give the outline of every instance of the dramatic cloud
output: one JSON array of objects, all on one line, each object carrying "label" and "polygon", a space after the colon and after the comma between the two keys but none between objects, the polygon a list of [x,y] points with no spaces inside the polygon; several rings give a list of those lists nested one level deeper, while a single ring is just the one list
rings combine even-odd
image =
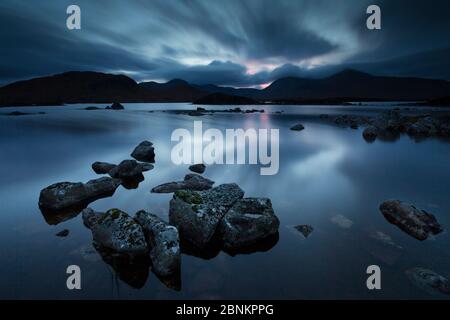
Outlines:
[{"label": "dramatic cloud", "polygon": [[[242,86],[255,86],[262,85],[284,76],[322,76],[346,67],[354,67],[374,73],[435,77],[450,79],[450,67],[446,53],[450,47],[450,22],[448,15],[450,4],[448,0],[423,1],[417,0],[385,0],[381,1],[289,0],[159,0],[59,1],[41,0],[31,1],[1,0],[0,5],[0,84],[22,79],[73,70],[92,70],[126,74],[139,81],[153,80],[160,81],[181,78],[194,83]],[[369,31],[365,25],[367,5],[377,3],[382,9],[382,31]],[[66,7],[74,2],[82,8],[82,29],[73,31],[66,30]]]}]

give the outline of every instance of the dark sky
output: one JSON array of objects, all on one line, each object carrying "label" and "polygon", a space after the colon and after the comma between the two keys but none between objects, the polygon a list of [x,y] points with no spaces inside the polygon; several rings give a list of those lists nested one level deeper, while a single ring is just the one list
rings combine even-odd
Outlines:
[{"label": "dark sky", "polygon": [[[177,77],[199,84],[213,83],[220,85],[247,86],[263,86],[282,76],[322,76],[350,67],[377,74],[439,78],[450,80],[450,0],[378,0],[239,0],[62,0],[58,1],[44,0],[0,0],[0,84],[28,78],[74,70],[91,70],[126,74],[138,81],[166,81]],[[382,30],[372,31],[366,28],[366,7],[371,4],[380,5],[382,12]],[[81,7],[82,30],[69,31],[66,27],[66,7],[74,3]]]}]

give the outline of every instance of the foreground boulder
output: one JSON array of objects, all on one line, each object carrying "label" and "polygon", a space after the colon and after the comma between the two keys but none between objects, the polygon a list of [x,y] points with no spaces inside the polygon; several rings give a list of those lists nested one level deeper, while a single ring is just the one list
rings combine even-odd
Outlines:
[{"label": "foreground boulder", "polygon": [[175,227],[168,224],[155,215],[144,211],[140,211],[136,213],[135,220],[140,224],[144,231],[150,250],[150,257],[152,262],[153,270],[156,274],[165,277],[172,275],[180,270],[181,259],[180,254],[179,236],[178,231]]},{"label": "foreground boulder", "polygon": [[226,213],[237,201],[243,197],[244,193],[240,187],[236,184],[224,184],[207,191],[198,191],[182,190],[176,191],[170,203],[169,216],[170,223],[178,228],[181,238],[197,248],[204,248],[210,243],[221,220]]},{"label": "foreground boulder", "polygon": [[376,140],[378,134],[378,130],[375,126],[369,125],[371,126],[366,127],[363,132],[362,134],[364,139],[369,142],[372,142]]},{"label": "foreground boulder", "polygon": [[405,272],[409,280],[415,285],[419,288],[431,294],[443,294],[450,295],[450,281],[446,278],[442,276],[431,270],[426,269],[422,268],[412,268]]},{"label": "foreground boulder", "polygon": [[150,191],[153,193],[171,193],[180,190],[202,191],[211,189],[214,183],[214,181],[208,179],[196,174],[189,174],[185,176],[184,181],[172,182],[166,183],[155,187]]},{"label": "foreground boulder", "polygon": [[137,146],[131,154],[132,157],[139,161],[146,162],[154,163],[155,161],[155,155],[154,150],[153,143],[148,141],[143,141]]},{"label": "foreground boulder", "polygon": [[120,180],[114,179],[107,177],[97,179],[88,181],[87,183],[62,182],[51,185],[43,189],[40,194],[39,201],[39,207],[44,211],[48,212],[64,210],[76,207],[80,207],[80,210],[85,207],[90,203],[101,198],[112,196],[117,188],[120,184]]},{"label": "foreground boulder", "polygon": [[189,170],[193,171],[193,172],[201,174],[205,172],[206,166],[203,164],[194,164],[189,167]]},{"label": "foreground boulder", "polygon": [[396,200],[384,201],[380,206],[380,210],[384,216],[390,223],[394,224],[408,234],[419,240],[426,240],[430,234],[435,235],[443,231],[441,226],[433,215],[410,204]]},{"label": "foreground boulder", "polygon": [[105,174],[109,173],[112,169],[116,167],[116,165],[114,164],[109,163],[105,162],[95,162],[92,164],[92,168],[96,174]]},{"label": "foreground boulder", "polygon": [[279,221],[274,213],[270,199],[264,198],[245,198],[237,201],[229,211],[224,216],[220,223],[219,228],[224,250],[235,251],[254,245],[268,237],[278,233]]},{"label": "foreground boulder", "polygon": [[148,249],[143,229],[137,222],[126,213],[117,209],[109,209],[106,213],[96,212],[90,208],[88,208],[83,210],[82,214],[83,222],[92,232],[94,244],[103,248],[110,249],[117,253],[134,254],[145,254]]}]

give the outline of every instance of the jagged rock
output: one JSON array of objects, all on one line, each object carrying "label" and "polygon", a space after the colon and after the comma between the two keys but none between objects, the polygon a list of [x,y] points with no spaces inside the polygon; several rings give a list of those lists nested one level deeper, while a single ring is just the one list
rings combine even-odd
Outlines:
[{"label": "jagged rock", "polygon": [[303,125],[301,124],[298,124],[294,125],[294,126],[290,128],[290,130],[297,131],[301,131],[305,129]]},{"label": "jagged rock", "polygon": [[189,174],[185,176],[184,181],[174,182],[165,183],[155,187],[150,191],[153,193],[171,193],[179,190],[183,190],[202,191],[211,189],[214,183],[214,181],[208,179],[196,174]]},{"label": "jagged rock", "polygon": [[237,201],[243,197],[244,193],[237,184],[224,184],[207,191],[198,191],[180,190],[175,192],[173,198],[170,202],[169,217],[170,224],[177,227],[181,237],[197,248],[202,248],[208,245],[212,239],[219,223],[225,214],[234,204]]},{"label": "jagged rock", "polygon": [[431,135],[435,135],[438,131],[437,127],[439,126],[439,125],[436,120],[431,117],[432,116],[428,116],[419,119],[413,124],[408,128],[407,133],[411,135],[424,135],[426,136]]},{"label": "jagged rock", "polygon": [[264,198],[245,198],[237,201],[229,211],[224,216],[220,223],[219,229],[223,244],[224,250],[236,251],[253,245],[278,232],[279,225],[279,221],[274,213],[270,199]]},{"label": "jagged rock", "polygon": [[431,270],[426,269],[422,268],[412,268],[405,272],[409,280],[415,285],[419,288],[431,294],[443,294],[450,295],[450,281],[446,278],[442,276]]},{"label": "jagged rock", "polygon": [[135,220],[140,224],[144,231],[150,250],[150,255],[154,272],[162,277],[169,276],[179,271],[181,262],[180,252],[179,237],[178,231],[175,227],[168,224],[155,215],[144,211],[140,211],[136,213]]},{"label": "jagged rock", "polygon": [[154,150],[153,143],[149,141],[143,141],[137,146],[131,154],[132,157],[139,161],[146,162],[154,163],[155,161],[155,155]]},{"label": "jagged rock", "polygon": [[375,126],[371,125],[367,127],[366,127],[363,132],[363,136],[365,140],[371,142],[375,140],[378,134],[378,130]]},{"label": "jagged rock", "polygon": [[410,204],[397,200],[384,201],[380,206],[380,210],[386,219],[391,223],[395,225],[408,234],[419,240],[426,240],[430,234],[436,235],[444,230],[433,215]]},{"label": "jagged rock", "polygon": [[117,209],[109,209],[106,213],[96,212],[90,208],[88,208],[83,210],[82,214],[83,222],[92,232],[94,243],[102,248],[106,248],[118,253],[135,254],[145,254],[148,249],[143,229],[137,222],[126,213]]},{"label": "jagged rock", "polygon": [[84,184],[80,182],[77,183],[67,182],[56,183],[45,188],[41,191],[39,199],[39,207],[46,212],[58,211],[71,208],[72,207],[85,207],[90,203],[101,198],[112,196],[117,188],[120,184],[120,180],[114,179],[107,177],[102,177],[102,178],[91,180]]},{"label": "jagged rock", "polygon": [[61,231],[57,233],[56,232],[56,236],[61,237],[67,237],[69,234],[69,230],[67,229],[65,229]]},{"label": "jagged rock", "polygon": [[116,165],[105,162],[95,162],[92,164],[92,168],[96,174],[105,174],[109,173],[112,169],[116,167]]},{"label": "jagged rock", "polygon": [[111,177],[121,179],[133,179],[141,177],[142,173],[146,171],[153,169],[153,165],[145,163],[139,163],[134,160],[125,160],[108,172]]},{"label": "jagged rock", "polygon": [[189,171],[190,170],[197,173],[201,174],[205,172],[206,166],[203,164],[194,164],[189,167]]},{"label": "jagged rock", "polygon": [[312,226],[308,225],[298,225],[293,227],[298,231],[303,234],[303,235],[306,239],[312,232],[314,230]]}]

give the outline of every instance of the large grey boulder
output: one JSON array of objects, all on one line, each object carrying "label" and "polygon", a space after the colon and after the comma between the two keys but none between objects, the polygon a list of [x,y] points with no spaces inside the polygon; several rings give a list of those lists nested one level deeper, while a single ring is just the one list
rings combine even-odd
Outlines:
[{"label": "large grey boulder", "polygon": [[435,235],[443,231],[441,226],[433,215],[410,204],[397,200],[384,201],[380,206],[380,210],[386,219],[391,223],[395,225],[408,234],[419,240],[426,240],[430,234]]},{"label": "large grey boulder", "polygon": [[180,190],[205,191],[212,188],[214,181],[208,179],[196,174],[189,174],[185,176],[183,181],[165,183],[155,187],[150,191],[153,193],[171,193]]},{"label": "large grey boulder", "polygon": [[206,191],[200,191],[180,190],[175,192],[173,198],[170,202],[169,217],[170,224],[177,226],[181,238],[195,247],[200,248],[206,247],[211,241],[221,220],[225,214],[237,201],[243,197],[244,193],[240,187],[236,184],[224,184]]},{"label": "large grey boulder", "polygon": [[131,154],[132,157],[139,161],[154,163],[155,161],[155,155],[154,150],[153,143],[149,141],[143,141],[137,146]]},{"label": "large grey boulder", "polygon": [[134,254],[138,255],[147,253],[148,249],[143,229],[137,222],[126,213],[117,209],[111,209],[104,213],[100,212],[96,212],[90,208],[87,208],[82,211],[83,222],[92,232],[94,244],[103,248],[110,249],[117,253]]},{"label": "large grey boulder", "polygon": [[140,224],[144,231],[150,250],[150,257],[152,262],[153,270],[156,274],[165,277],[172,275],[179,271],[181,262],[179,238],[178,230],[175,227],[168,224],[155,215],[144,211],[140,211],[136,213],[135,220]]},{"label": "large grey boulder", "polygon": [[431,270],[426,269],[422,268],[413,268],[406,271],[406,275],[411,282],[416,286],[421,289],[431,294],[443,294],[450,295],[450,281],[446,278],[442,276]]},{"label": "large grey boulder", "polygon": [[53,211],[58,211],[68,209],[74,207],[84,207],[95,200],[106,197],[112,196],[117,188],[120,184],[120,180],[114,179],[107,177],[102,177],[102,178],[91,180],[86,183],[76,182],[62,182],[51,185],[41,190],[39,200],[39,207],[46,212]]},{"label": "large grey boulder", "polygon": [[109,173],[112,169],[116,167],[116,165],[114,164],[109,163],[105,162],[95,162],[92,164],[92,168],[96,174],[105,174]]},{"label": "large grey boulder", "polygon": [[270,236],[277,234],[279,226],[279,221],[274,213],[270,199],[266,198],[245,198],[237,201],[229,211],[224,216],[220,223],[219,229],[223,244],[224,250],[237,251],[250,246],[254,245]]}]

